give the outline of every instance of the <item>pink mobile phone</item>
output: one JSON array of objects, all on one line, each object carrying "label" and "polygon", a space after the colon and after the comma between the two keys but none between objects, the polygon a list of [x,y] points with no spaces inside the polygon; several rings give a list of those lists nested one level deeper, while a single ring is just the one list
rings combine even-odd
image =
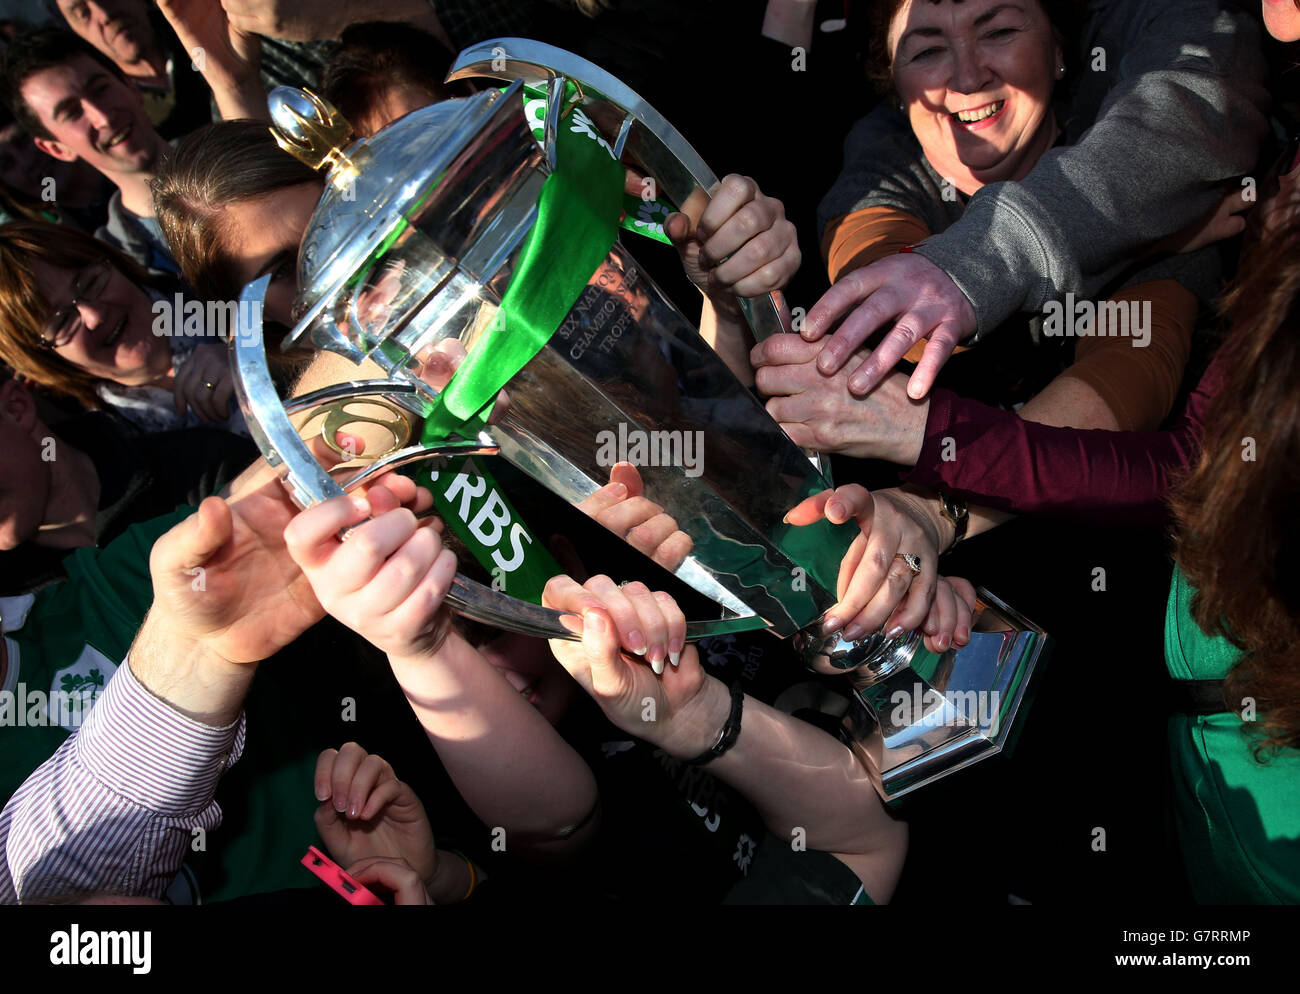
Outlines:
[{"label": "pink mobile phone", "polygon": [[385,905],[386,903],[353,877],[348,874],[332,860],[314,846],[309,846],[308,853],[300,860],[304,866],[352,905]]}]

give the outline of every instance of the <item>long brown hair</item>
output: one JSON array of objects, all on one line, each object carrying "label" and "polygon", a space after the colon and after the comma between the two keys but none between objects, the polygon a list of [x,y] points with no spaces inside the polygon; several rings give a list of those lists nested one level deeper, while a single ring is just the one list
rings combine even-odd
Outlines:
[{"label": "long brown hair", "polygon": [[266,123],[244,119],[208,124],[179,141],[154,179],[153,188],[156,215],[172,253],[188,283],[206,300],[236,299],[241,289],[231,254],[225,248],[226,205],[254,199],[291,186],[322,179],[313,169],[279,148]]},{"label": "long brown hair", "polygon": [[151,276],[143,267],[113,247],[73,227],[40,220],[19,220],[0,225],[0,356],[17,374],[47,389],[72,398],[90,410],[103,406],[96,390],[104,381],[75,365],[42,343],[41,335],[54,308],[39,287],[33,263],[38,261],[73,273],[93,263],[107,260],[137,285],[166,291],[173,286],[167,279]]},{"label": "long brown hair", "polygon": [[1223,635],[1246,653],[1225,680],[1225,701],[1254,700],[1259,722],[1256,755],[1284,748],[1300,748],[1300,510],[1300,250],[1300,217],[1264,238],[1243,258],[1236,284],[1223,303],[1234,332],[1223,346],[1225,365],[1222,387],[1209,406],[1203,453],[1172,499],[1177,525],[1176,560],[1197,591],[1192,603],[1193,618],[1205,633]]}]

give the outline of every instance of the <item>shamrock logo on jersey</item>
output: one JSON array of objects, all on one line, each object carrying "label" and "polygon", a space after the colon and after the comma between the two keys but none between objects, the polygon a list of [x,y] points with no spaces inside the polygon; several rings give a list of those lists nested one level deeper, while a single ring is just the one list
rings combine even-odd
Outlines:
[{"label": "shamrock logo on jersey", "polygon": [[61,691],[71,694],[89,688],[103,688],[105,684],[104,678],[98,669],[91,669],[88,674],[66,673],[61,676]]}]

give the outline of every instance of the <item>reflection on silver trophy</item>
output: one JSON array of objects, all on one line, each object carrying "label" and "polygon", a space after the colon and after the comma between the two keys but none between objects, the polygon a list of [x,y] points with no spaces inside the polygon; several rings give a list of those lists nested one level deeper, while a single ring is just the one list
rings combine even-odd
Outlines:
[{"label": "reflection on silver trophy", "polygon": [[[888,800],[1003,749],[1016,731],[1032,673],[1048,642],[1043,632],[982,589],[970,644],[959,651],[929,652],[916,632],[890,639],[878,632],[853,642],[819,636],[819,621],[834,602],[839,563],[858,530],[855,523],[792,528],[782,518],[798,501],[831,485],[819,464],[796,446],[617,240],[576,274],[576,296],[508,380],[509,410],[491,426],[460,414],[454,430],[431,437],[430,418],[445,417],[451,401],[419,374],[437,344],[456,338],[481,373],[502,362],[519,340],[502,304],[546,293],[534,274],[569,259],[536,259],[539,229],[559,246],[574,218],[549,216],[543,186],[564,164],[565,142],[588,141],[655,182],[661,197],[681,211],[701,210],[716,179],[689,145],[641,98],[600,68],[559,49],[522,39],[495,39],[462,52],[451,75],[493,78],[504,86],[414,111],[366,141],[351,142],[347,123],[310,93],[280,88],[270,98],[280,144],[327,173],[326,190],[301,246],[296,324],[287,341],[378,363],[386,378],[345,384],[284,403],[269,378],[258,318],[233,338],[240,403],[259,446],[302,505],[328,499],[394,466],[440,455],[497,454],[574,506],[607,484],[614,462],[636,463],[646,497],[673,519],[684,538],[665,567],[716,605],[714,615],[689,622],[688,638],[763,628],[795,642],[811,669],[844,675],[850,703],[845,719],[855,750]],[[315,463],[290,417],[324,410],[330,431],[347,423],[361,398],[392,431],[392,444],[342,485]],[[449,599],[460,612],[481,621],[540,636],[572,639],[554,612],[460,576]],[[778,294],[739,302],[756,338],[788,330],[784,304]],[[261,301],[265,277],[244,289],[245,301]]]}]

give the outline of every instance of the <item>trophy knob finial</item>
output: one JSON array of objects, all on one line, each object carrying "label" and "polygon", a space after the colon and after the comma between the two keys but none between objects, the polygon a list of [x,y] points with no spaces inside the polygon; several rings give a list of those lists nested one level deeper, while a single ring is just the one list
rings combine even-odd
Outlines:
[{"label": "trophy knob finial", "polygon": [[344,147],[351,142],[352,132],[350,124],[335,107],[309,90],[279,85],[269,93],[268,104],[273,125],[271,131],[280,147],[314,169],[329,169],[335,182],[348,181],[338,173],[354,173]]}]

